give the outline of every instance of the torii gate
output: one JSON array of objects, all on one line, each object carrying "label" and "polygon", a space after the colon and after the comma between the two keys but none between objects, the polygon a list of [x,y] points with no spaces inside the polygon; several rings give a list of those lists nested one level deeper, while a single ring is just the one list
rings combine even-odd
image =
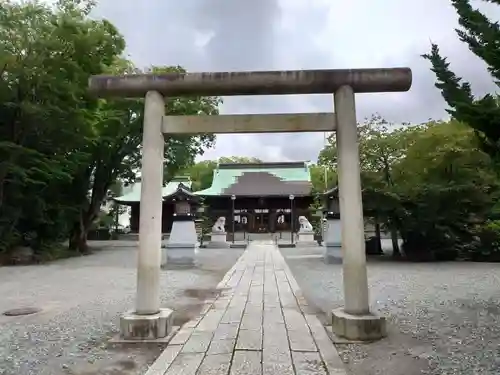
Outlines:
[{"label": "torii gate", "polygon": [[[355,340],[372,340],[386,336],[385,319],[370,313],[365,249],[355,102],[355,93],[394,92],[409,91],[413,76],[409,68],[383,69],[322,70],[148,74],[117,76],[93,76],[89,81],[89,91],[101,97],[145,97],[142,166],[142,180],[136,304],[135,309],[121,316],[121,338],[127,340],[161,339],[168,335],[172,327],[172,310],[160,308],[161,222],[164,142],[163,134],[230,133],[241,133],[337,131],[339,201],[340,205],[343,261],[344,308],[332,311],[332,323],[334,331],[339,336]],[[250,115],[186,116],[165,116],[164,96],[220,96],[298,94],[325,94],[333,94],[335,113]]]}]

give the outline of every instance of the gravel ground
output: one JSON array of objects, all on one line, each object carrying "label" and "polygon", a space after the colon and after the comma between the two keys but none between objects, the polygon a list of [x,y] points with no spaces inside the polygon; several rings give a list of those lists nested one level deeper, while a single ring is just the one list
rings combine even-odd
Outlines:
[{"label": "gravel ground", "polygon": [[[164,346],[156,344],[109,344],[108,340],[116,335],[120,314],[133,307],[136,287],[136,243],[107,242],[107,246],[88,256],[63,260],[46,265],[0,268],[0,313],[10,309],[26,307],[35,307],[43,309],[38,314],[15,317],[0,316],[0,374],[17,375],[57,375],[62,374],[85,375],[141,375],[160,353]],[[162,304],[175,310],[175,323],[180,324],[197,315],[205,298],[214,294],[215,286],[244,250],[236,249],[202,249],[198,257],[199,265],[195,268],[162,270]]]},{"label": "gravel ground", "polygon": [[[372,344],[354,345],[336,345],[351,374],[356,375],[404,375],[430,374],[434,375],[463,374],[500,374],[500,264],[447,262],[443,263],[409,263],[378,260],[370,260],[368,271],[371,304],[373,309],[388,317],[388,338]],[[341,265],[325,264],[320,256],[323,251],[319,248],[307,249],[281,249],[295,277],[309,301],[321,311],[326,313],[343,304],[342,270]]]}]

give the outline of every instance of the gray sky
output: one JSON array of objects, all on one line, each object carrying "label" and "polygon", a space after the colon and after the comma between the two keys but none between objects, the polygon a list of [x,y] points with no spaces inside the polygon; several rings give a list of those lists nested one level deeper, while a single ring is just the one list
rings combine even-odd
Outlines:
[{"label": "gray sky", "polygon": [[[457,17],[448,0],[387,0],[374,2],[369,0],[147,0],[100,0],[95,14],[107,18],[115,24],[125,36],[130,57],[138,66],[163,65],[181,65],[189,71],[216,71],[363,68],[410,66],[413,71],[413,88],[407,93],[357,95],[358,121],[377,112],[390,122],[418,122],[446,117],[445,104],[434,85],[435,79],[427,61],[419,56],[429,51],[431,41],[439,44],[443,54],[449,57],[453,70],[469,80],[476,94],[494,91],[495,87],[484,66],[458,39],[454,31],[457,26]],[[253,156],[272,161],[315,160],[324,143],[323,133],[293,134],[218,135],[216,148],[207,151],[202,158],[214,158],[222,156]],[[297,96],[225,97],[221,113],[275,113],[332,111],[332,97],[328,95]],[[473,5],[478,5],[495,19],[500,18],[500,7],[477,2]]]}]

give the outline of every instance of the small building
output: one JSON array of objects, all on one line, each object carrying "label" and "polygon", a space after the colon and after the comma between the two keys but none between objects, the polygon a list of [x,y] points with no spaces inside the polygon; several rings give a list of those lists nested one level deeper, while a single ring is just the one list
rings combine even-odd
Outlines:
[{"label": "small building", "polygon": [[[163,199],[162,206],[162,233],[168,233],[172,230],[173,218],[175,211],[175,203],[174,199],[177,192],[182,191],[190,191],[192,183],[190,177],[182,176],[178,176],[169,181],[163,189],[162,192]],[[119,203],[130,207],[130,231],[133,233],[139,233],[139,227],[140,204],[141,192],[141,183],[139,178],[136,183],[130,186],[127,193],[122,196],[114,198],[115,201]]]},{"label": "small building", "polygon": [[[325,218],[330,219],[338,220],[338,229],[340,232],[340,216],[341,218],[339,199],[339,191],[338,186],[334,186],[334,187],[322,193],[324,203],[324,207],[323,211]],[[365,237],[368,238],[374,236],[376,231],[375,226],[368,217],[364,217],[364,225]]]},{"label": "small building", "polygon": [[313,201],[312,187],[310,169],[307,162],[278,162],[280,163],[219,164],[213,173],[212,187],[194,193],[204,198],[204,203],[212,220],[222,216],[226,218],[226,228],[227,232],[232,232],[232,212],[234,208],[234,228],[236,232],[263,233],[298,230],[298,216],[310,217],[309,207]]}]

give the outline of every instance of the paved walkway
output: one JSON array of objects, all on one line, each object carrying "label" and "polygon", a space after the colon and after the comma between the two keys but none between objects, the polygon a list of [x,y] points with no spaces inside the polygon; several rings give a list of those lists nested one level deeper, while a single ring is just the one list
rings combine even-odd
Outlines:
[{"label": "paved walkway", "polygon": [[171,341],[165,350],[150,368],[145,375],[255,375],[311,375],[315,374],[328,375],[342,375],[346,373],[336,350],[319,320],[310,310],[295,280],[277,247],[271,242],[252,242],[243,255],[217,286],[223,291],[216,299],[207,301],[200,317],[185,324]]}]

